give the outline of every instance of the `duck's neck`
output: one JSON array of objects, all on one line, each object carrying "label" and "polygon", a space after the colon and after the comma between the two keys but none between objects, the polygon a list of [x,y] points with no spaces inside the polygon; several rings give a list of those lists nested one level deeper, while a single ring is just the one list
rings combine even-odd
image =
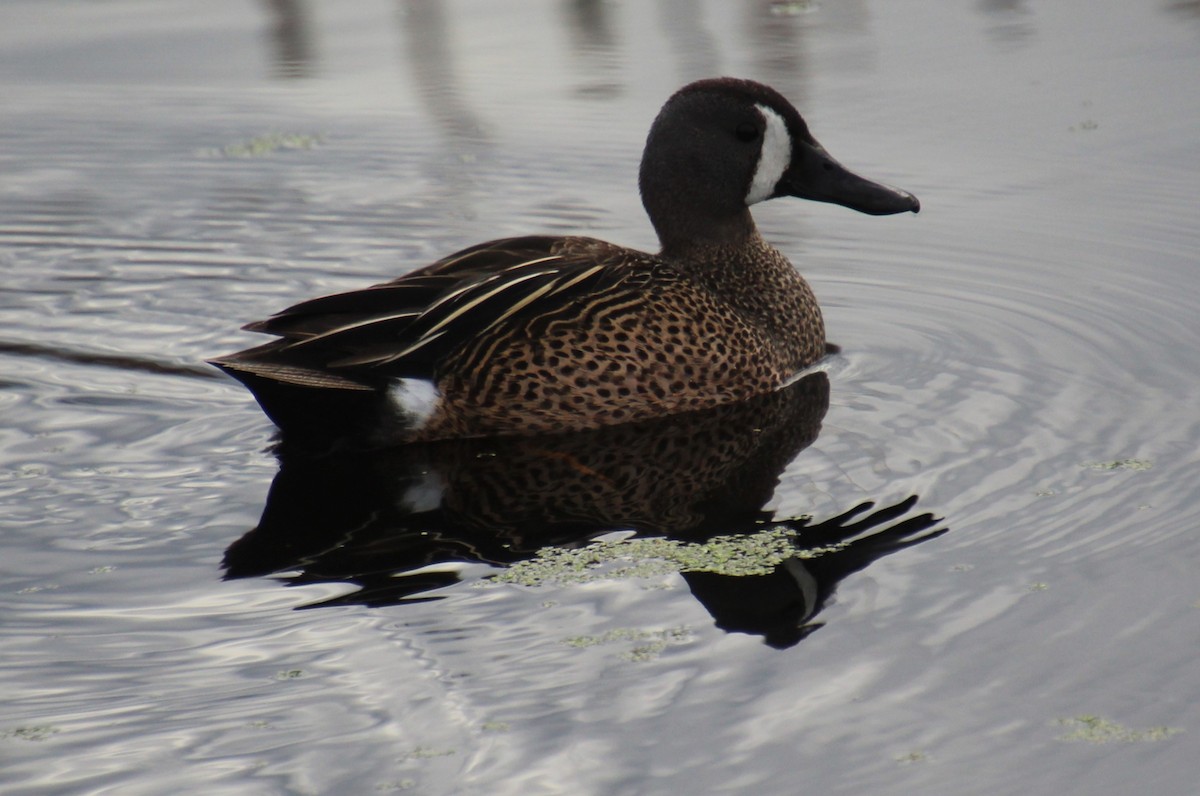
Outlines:
[{"label": "duck's neck", "polygon": [[746,320],[763,331],[767,339],[774,343],[781,359],[789,367],[797,370],[810,364],[825,354],[825,342],[823,320],[815,297],[809,285],[784,255],[764,240],[759,234],[747,212],[748,233],[717,239],[707,236],[699,240],[663,242],[662,257],[683,267],[723,303],[733,308]]},{"label": "duck's neck", "polygon": [[698,253],[716,248],[735,249],[748,247],[761,239],[748,208],[742,207],[739,212],[725,213],[703,213],[692,210],[683,218],[674,217],[671,211],[649,213],[662,247],[662,255],[668,258],[691,259]]}]

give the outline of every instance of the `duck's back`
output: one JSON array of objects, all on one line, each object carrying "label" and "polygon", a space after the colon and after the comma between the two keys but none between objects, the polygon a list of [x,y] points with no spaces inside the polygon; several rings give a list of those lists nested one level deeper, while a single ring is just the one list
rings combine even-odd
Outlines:
[{"label": "duck's back", "polygon": [[811,291],[786,260],[766,244],[756,251],[710,252],[710,261],[681,263],[586,237],[531,236],[495,241],[466,249],[389,283],[302,303],[246,328],[280,338],[217,362],[251,388],[270,415],[283,427],[310,422],[298,405],[312,398],[328,404],[331,391],[361,402],[365,393],[386,397],[375,413],[402,415],[390,419],[408,427],[410,439],[533,433],[589,428],[707,407],[768,391],[823,353],[823,330]]}]

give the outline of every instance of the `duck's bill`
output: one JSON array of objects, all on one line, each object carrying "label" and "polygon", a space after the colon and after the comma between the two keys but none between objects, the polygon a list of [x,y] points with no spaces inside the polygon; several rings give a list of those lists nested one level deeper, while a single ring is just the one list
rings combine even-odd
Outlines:
[{"label": "duck's bill", "polygon": [[785,171],[776,188],[776,196],[793,196],[816,201],[838,204],[863,213],[874,215],[886,215],[904,212],[918,213],[921,205],[916,197],[905,191],[868,180],[848,170],[828,154],[820,144],[796,144],[790,167]]}]

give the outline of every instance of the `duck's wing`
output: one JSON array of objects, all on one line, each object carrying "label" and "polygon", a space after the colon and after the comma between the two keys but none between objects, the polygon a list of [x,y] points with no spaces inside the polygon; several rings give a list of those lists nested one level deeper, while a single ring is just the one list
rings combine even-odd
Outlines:
[{"label": "duck's wing", "polygon": [[552,312],[575,298],[624,279],[622,249],[590,239],[532,236],[494,241],[466,249],[394,281],[361,290],[306,301],[244,328],[279,336],[278,340],[212,361],[235,375],[246,373],[281,382],[338,389],[373,389],[381,379],[398,376],[432,377],[439,359],[452,349],[510,319]]},{"label": "duck's wing", "polygon": [[562,249],[563,238],[554,236],[525,236],[492,241],[469,247],[391,281],[358,290],[325,296],[298,303],[267,318],[244,325],[244,330],[274,335],[294,341],[315,337],[370,318],[392,316],[399,310],[421,310],[432,304],[441,296],[461,286],[527,263],[553,256],[556,249]]}]

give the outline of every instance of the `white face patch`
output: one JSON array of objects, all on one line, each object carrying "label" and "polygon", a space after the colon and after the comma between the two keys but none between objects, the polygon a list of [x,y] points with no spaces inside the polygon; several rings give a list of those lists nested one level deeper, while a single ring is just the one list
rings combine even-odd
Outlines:
[{"label": "white face patch", "polygon": [[393,381],[388,390],[388,396],[393,404],[412,424],[412,429],[420,429],[426,425],[437,408],[442,397],[435,384],[429,380],[413,378],[398,378]]},{"label": "white face patch", "polygon": [[779,180],[790,164],[792,144],[784,119],[774,110],[762,104],[755,104],[766,123],[758,164],[745,201],[748,206],[767,199],[771,197]]}]

